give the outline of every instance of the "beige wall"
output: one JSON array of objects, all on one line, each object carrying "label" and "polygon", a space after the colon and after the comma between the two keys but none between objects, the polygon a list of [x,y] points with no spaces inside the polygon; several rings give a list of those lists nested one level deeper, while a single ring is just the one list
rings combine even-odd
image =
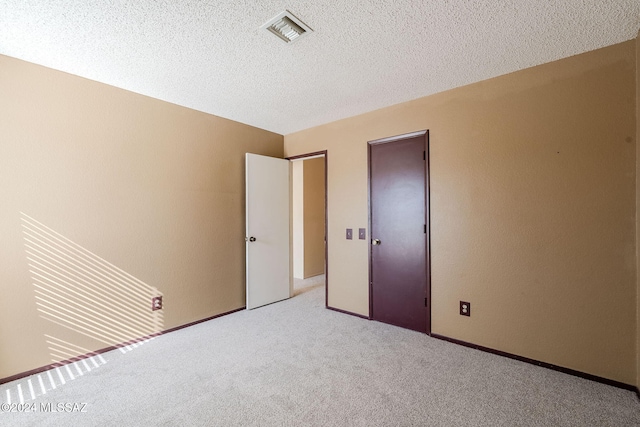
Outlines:
[{"label": "beige wall", "polygon": [[[367,141],[424,129],[430,129],[431,191],[432,332],[634,385],[636,381],[635,164],[635,42],[631,41],[285,136],[285,156],[328,149],[329,260],[330,274],[328,297],[330,306],[364,315],[368,314],[368,241],[345,241],[344,228],[367,226]],[[458,315],[458,300],[471,301],[473,309],[471,318]]]},{"label": "beige wall", "polygon": [[[132,331],[123,328],[152,319],[157,329],[166,329],[244,306],[244,152],[281,157],[283,153],[283,136],[14,59],[0,56],[0,235],[0,378],[49,364],[52,358],[45,335],[71,343],[75,353],[107,347],[106,342],[154,328],[143,325]],[[70,296],[71,308],[59,296],[48,294],[58,284],[49,283],[36,294],[37,277],[26,254],[37,249],[54,262],[47,267],[61,285],[81,288],[72,278],[102,266],[84,282],[92,284],[83,297]],[[67,313],[62,308],[87,315],[87,320],[78,316],[71,329],[68,321],[53,322],[42,319],[36,310],[43,301],[47,309]],[[33,219],[59,234],[39,249],[26,237],[40,226]],[[164,316],[149,317],[152,293],[164,295]],[[103,309],[114,321],[92,324],[99,316],[86,311]],[[82,252],[76,244],[93,253]]]},{"label": "beige wall", "polygon": [[325,158],[323,157],[303,161],[304,186],[304,277],[306,278],[322,274],[324,273],[325,250],[324,243],[325,190],[324,167]]}]

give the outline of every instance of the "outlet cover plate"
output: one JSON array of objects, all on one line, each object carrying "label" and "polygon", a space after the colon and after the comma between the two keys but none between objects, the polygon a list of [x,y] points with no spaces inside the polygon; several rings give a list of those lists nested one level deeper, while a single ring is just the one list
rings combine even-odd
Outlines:
[{"label": "outlet cover plate", "polygon": [[362,240],[366,240],[366,229],[364,228],[359,228],[359,239]]},{"label": "outlet cover plate", "polygon": [[351,240],[352,240],[353,236],[353,230],[351,228],[347,228],[346,231],[346,239]]},{"label": "outlet cover plate", "polygon": [[161,310],[163,306],[162,296],[152,297],[152,311],[154,311]]},{"label": "outlet cover plate", "polygon": [[470,317],[470,313],[471,309],[470,304],[469,302],[460,301],[460,315]]}]

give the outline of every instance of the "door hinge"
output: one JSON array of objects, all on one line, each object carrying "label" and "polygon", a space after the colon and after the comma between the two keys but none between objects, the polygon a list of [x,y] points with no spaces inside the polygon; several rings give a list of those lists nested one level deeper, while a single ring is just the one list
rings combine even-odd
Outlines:
[{"label": "door hinge", "polygon": [[425,307],[428,307],[428,301],[426,296],[424,300],[425,303]]},{"label": "door hinge", "polygon": [[426,160],[426,151],[423,151],[423,160]]},{"label": "door hinge", "polygon": [[426,235],[427,231],[426,224],[424,224],[424,232]]}]

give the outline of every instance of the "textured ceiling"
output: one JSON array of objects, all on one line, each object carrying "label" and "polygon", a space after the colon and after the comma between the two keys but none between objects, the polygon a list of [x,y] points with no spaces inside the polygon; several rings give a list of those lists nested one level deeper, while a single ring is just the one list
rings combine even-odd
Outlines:
[{"label": "textured ceiling", "polygon": [[[318,0],[314,1],[244,0],[0,0],[0,53],[283,134],[285,134],[591,50],[635,38],[640,25],[640,0],[510,0]],[[286,8],[309,25],[315,32],[287,45],[259,26]]]}]

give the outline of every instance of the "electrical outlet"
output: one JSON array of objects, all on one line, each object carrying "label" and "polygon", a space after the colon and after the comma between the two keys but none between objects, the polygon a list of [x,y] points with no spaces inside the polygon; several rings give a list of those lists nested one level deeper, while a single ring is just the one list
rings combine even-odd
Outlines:
[{"label": "electrical outlet", "polygon": [[470,303],[468,302],[460,301],[460,315],[466,316],[470,317],[470,310],[471,312]]},{"label": "electrical outlet", "polygon": [[162,296],[152,297],[152,311],[160,310],[164,307],[163,306]]}]

